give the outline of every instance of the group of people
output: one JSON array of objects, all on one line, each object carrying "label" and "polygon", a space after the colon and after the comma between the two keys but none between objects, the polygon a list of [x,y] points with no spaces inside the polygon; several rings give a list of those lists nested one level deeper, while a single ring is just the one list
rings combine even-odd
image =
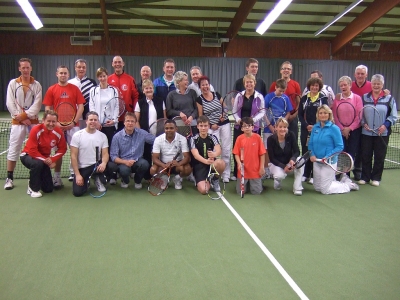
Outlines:
[{"label": "group of people", "polygon": [[[96,162],[95,147],[101,149],[101,162],[98,166],[95,183],[99,191],[103,191],[106,180],[114,186],[120,176],[122,188],[127,188],[132,177],[135,189],[141,189],[143,179],[148,180],[155,174],[168,166],[172,166],[173,181],[176,189],[181,189],[184,176],[195,182],[198,191],[204,195],[210,187],[205,179],[212,164],[226,184],[240,176],[241,151],[244,151],[245,187],[253,194],[259,194],[263,191],[262,180],[268,178],[274,179],[274,189],[281,190],[281,182],[289,173],[294,172],[293,191],[295,195],[302,195],[302,181],[313,183],[316,190],[324,194],[341,193],[357,190],[358,186],[346,174],[337,181],[333,170],[316,161],[339,151],[348,151],[356,161],[355,178],[360,185],[368,182],[377,187],[382,177],[384,159],[391,126],[397,121],[396,102],[387,90],[383,91],[384,78],[379,74],[372,76],[371,82],[367,81],[367,67],[358,65],[355,72],[356,82],[345,76],[339,79],[340,94],[335,95],[330,87],[323,84],[321,72],[313,71],[302,96],[299,83],[290,78],[292,73],[292,64],[286,60],[280,67],[281,78],[271,84],[269,92],[264,81],[257,77],[258,61],[252,57],[246,64],[247,74],[236,82],[234,88],[240,92],[234,101],[234,107],[241,106],[233,115],[235,124],[232,136],[229,116],[222,113],[223,99],[211,84],[210,79],[203,75],[200,67],[194,66],[190,69],[191,85],[188,73],[175,70],[174,59],[165,59],[162,75],[151,82],[151,68],[145,65],[141,69],[141,81],[136,83],[133,77],[124,72],[124,60],[119,56],[114,56],[112,63],[115,72],[110,76],[105,68],[99,68],[96,73],[99,84],[86,76],[86,60],[78,59],[75,63],[76,77],[69,80],[69,70],[65,65],[58,66],[56,74],[58,82],[47,90],[42,103],[42,87],[31,75],[33,63],[27,57],[19,60],[20,77],[10,81],[7,92],[7,106],[12,118],[12,124],[7,161],[7,177],[4,189],[9,190],[14,187],[13,174],[18,156],[26,167],[30,169],[28,192],[32,197],[42,197],[40,190],[46,193],[63,185],[60,174],[62,159],[69,145],[71,156],[69,180],[73,182],[73,195],[78,196],[85,194],[87,187],[86,183]],[[359,117],[355,118],[354,124],[344,127],[334,121],[335,109],[343,101],[351,101],[359,112],[364,105],[375,105],[384,117],[377,133],[364,124],[361,129]],[[73,123],[64,126],[58,122],[57,108],[60,102],[68,102],[77,107]],[[279,118],[265,124],[265,110],[270,108],[272,99],[277,96],[286,101]],[[301,169],[294,168],[295,161],[300,155],[298,143],[298,124],[300,120],[301,152],[311,151],[310,161]],[[191,125],[193,136],[188,140],[177,132],[175,117],[180,117],[186,125]],[[107,107],[108,100],[115,97],[122,98],[125,103],[125,113],[119,115],[113,107]],[[152,130],[152,123],[164,119],[164,133],[158,136]],[[28,97],[33,97],[35,103],[28,108],[18,105]],[[39,122],[38,115],[42,104],[46,106],[42,123]],[[29,139],[21,154],[23,139],[29,131]],[[234,173],[230,175],[232,153],[234,157]],[[210,185],[219,192],[218,179]],[[108,119],[104,121],[106,109],[111,110]],[[240,194],[240,184],[237,180],[236,189]]]}]

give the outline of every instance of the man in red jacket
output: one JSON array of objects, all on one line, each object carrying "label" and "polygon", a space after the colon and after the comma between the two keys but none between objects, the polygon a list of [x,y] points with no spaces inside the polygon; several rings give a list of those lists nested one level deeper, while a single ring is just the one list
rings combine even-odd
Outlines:
[{"label": "man in red jacket", "polygon": [[[58,116],[54,111],[49,110],[44,113],[43,123],[35,126],[31,129],[27,143],[20,156],[21,163],[30,170],[30,178],[29,180],[27,194],[34,198],[42,197],[40,189],[45,193],[49,193],[53,191],[54,188],[50,169],[55,167],[57,161],[66,153],[67,147],[63,131],[56,125]],[[52,150],[54,150],[55,154],[52,154]]]},{"label": "man in red jacket", "polygon": [[[112,62],[112,66],[114,69],[115,73],[109,76],[108,77],[108,84],[118,88],[120,91],[125,102],[126,111],[133,112],[139,97],[139,93],[136,87],[136,83],[134,78],[124,72],[124,63],[123,59],[119,56],[115,56]],[[124,118],[125,114],[122,114],[119,119],[117,131],[120,131],[124,126]]]}]

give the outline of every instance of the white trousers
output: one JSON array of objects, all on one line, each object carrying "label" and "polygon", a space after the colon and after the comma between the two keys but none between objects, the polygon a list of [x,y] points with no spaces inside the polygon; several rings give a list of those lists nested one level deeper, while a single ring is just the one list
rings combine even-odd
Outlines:
[{"label": "white trousers", "polygon": [[11,125],[11,128],[9,142],[9,148],[7,156],[7,159],[14,162],[18,160],[21,153],[21,149],[24,141],[29,133],[32,126],[36,126],[34,125],[29,126],[23,125]]},{"label": "white trousers", "polygon": [[221,126],[216,130],[209,129],[209,134],[212,134],[216,136],[221,144],[222,152],[221,158],[225,163],[225,169],[222,175],[222,178],[229,178],[230,176],[231,164],[230,160],[232,141],[230,122],[226,124]]},{"label": "white trousers", "polygon": [[[294,168],[293,172],[294,176],[293,191],[303,190],[302,181],[301,182],[303,171],[304,173],[304,164],[302,167],[298,169]],[[285,179],[288,174],[284,172],[282,168],[271,163],[270,162],[269,167],[270,171],[273,176],[274,180],[276,180],[281,181]]]},{"label": "white trousers", "polygon": [[346,193],[350,192],[350,188],[348,184],[343,183],[336,180],[335,175],[335,171],[330,167],[322,163],[314,162],[313,165],[313,183],[315,190],[320,192],[323,194],[333,194]]}]

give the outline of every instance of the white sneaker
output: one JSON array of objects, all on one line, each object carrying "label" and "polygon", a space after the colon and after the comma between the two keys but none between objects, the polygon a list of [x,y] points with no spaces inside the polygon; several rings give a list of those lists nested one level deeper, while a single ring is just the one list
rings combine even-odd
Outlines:
[{"label": "white sneaker", "polygon": [[361,180],[358,181],[358,184],[363,185],[367,184],[366,183],[366,181],[361,179]]},{"label": "white sneaker", "polygon": [[359,190],[359,187],[356,183],[352,182],[347,182],[346,184],[349,186],[350,190],[355,190],[355,191]]},{"label": "white sneaker", "polygon": [[69,182],[72,182],[74,178],[74,174],[70,174],[69,178],[68,179]]},{"label": "white sneaker", "polygon": [[62,182],[61,178],[57,177],[53,177],[53,184],[54,188],[61,188],[63,186],[63,182]]},{"label": "white sneaker", "polygon": [[175,185],[175,189],[179,190],[182,189],[182,178],[178,175],[176,175],[173,179],[173,181]]},{"label": "white sneaker", "polygon": [[116,185],[116,179],[110,179],[110,185]]},{"label": "white sneaker", "polygon": [[380,184],[380,182],[378,181],[372,180],[370,183],[370,185],[378,187]]},{"label": "white sneaker", "polygon": [[225,177],[224,179],[223,177],[223,182],[225,183],[229,183],[230,182],[229,178]]},{"label": "white sneaker", "polygon": [[42,195],[40,192],[41,191],[36,192],[32,190],[29,186],[29,183],[28,185],[27,194],[34,198],[38,198],[43,196]]},{"label": "white sneaker", "polygon": [[302,176],[302,180],[300,181],[304,182],[308,179],[306,178],[308,177]]},{"label": "white sneaker", "polygon": [[295,190],[293,191],[294,195],[301,196],[302,194],[302,190]]},{"label": "white sneaker", "polygon": [[281,190],[281,181],[280,181],[276,179],[274,179],[274,189],[277,190]]},{"label": "white sneaker", "polygon": [[237,179],[238,178],[234,175],[232,175],[229,179],[232,181],[236,181]]},{"label": "white sneaker", "polygon": [[124,183],[122,179],[121,181],[121,185],[120,183],[121,188],[128,188],[129,184],[128,183]]},{"label": "white sneaker", "polygon": [[106,189],[98,176],[97,176],[95,180],[95,183],[98,191],[101,192],[105,192],[106,190]]},{"label": "white sneaker", "polygon": [[10,190],[14,188],[13,180],[12,180],[8,178],[7,177],[4,187],[5,190]]},{"label": "white sneaker", "polygon": [[310,178],[308,181],[308,183],[312,185],[313,183],[313,178]]},{"label": "white sneaker", "polygon": [[195,184],[195,179],[193,173],[191,173],[188,177],[187,175],[187,180],[191,182],[194,182]]},{"label": "white sneaker", "polygon": [[136,188],[134,189],[142,189],[142,184],[140,183],[135,183],[134,187]]}]

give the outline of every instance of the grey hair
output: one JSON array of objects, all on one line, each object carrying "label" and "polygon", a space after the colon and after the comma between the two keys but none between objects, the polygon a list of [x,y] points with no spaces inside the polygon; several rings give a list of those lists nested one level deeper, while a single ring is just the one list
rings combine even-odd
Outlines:
[{"label": "grey hair", "polygon": [[79,63],[85,63],[83,64],[87,65],[87,61],[84,59],[77,59],[75,62],[75,66]]},{"label": "grey hair", "polygon": [[174,81],[175,86],[179,85],[177,84],[179,83],[183,80],[185,76],[188,77],[187,73],[183,71],[177,71],[174,75],[173,79]]},{"label": "grey hair", "polygon": [[343,76],[341,77],[340,77],[338,81],[338,85],[340,85],[340,82],[346,81],[344,82],[347,82],[351,87],[352,83],[352,79],[348,76]]},{"label": "grey hair", "polygon": [[355,68],[355,73],[357,70],[358,69],[364,69],[368,75],[368,67],[364,65],[360,65]]},{"label": "grey hair", "polygon": [[384,83],[384,76],[380,74],[376,74],[371,77],[371,82],[376,81],[378,81],[382,83],[383,85]]},{"label": "grey hair", "polygon": [[198,66],[193,66],[192,68],[191,66],[190,72],[190,74],[193,69],[198,69],[201,74],[202,74],[202,71],[200,67]]}]

